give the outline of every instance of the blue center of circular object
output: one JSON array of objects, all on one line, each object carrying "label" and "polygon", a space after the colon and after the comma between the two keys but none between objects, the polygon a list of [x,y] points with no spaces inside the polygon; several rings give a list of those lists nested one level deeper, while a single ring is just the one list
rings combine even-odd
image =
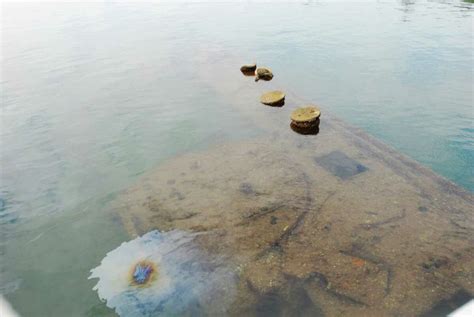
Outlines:
[{"label": "blue center of circular object", "polygon": [[152,269],[151,265],[141,264],[140,263],[136,265],[135,270],[133,274],[133,278],[136,283],[139,284],[144,284],[149,279],[151,272],[152,274]]}]

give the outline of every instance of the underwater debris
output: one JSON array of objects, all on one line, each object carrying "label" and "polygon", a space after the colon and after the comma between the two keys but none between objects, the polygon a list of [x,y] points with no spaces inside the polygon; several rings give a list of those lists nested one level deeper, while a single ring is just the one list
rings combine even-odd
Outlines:
[{"label": "underwater debris", "polygon": [[349,256],[354,259],[354,258],[368,262],[372,263],[378,266],[378,267],[386,272],[386,276],[384,290],[385,296],[389,294],[391,290],[393,277],[394,272],[392,266],[383,260],[374,255],[369,252],[364,250],[360,246],[353,244],[350,250],[340,250],[339,252],[344,255]]},{"label": "underwater debris", "polygon": [[[308,294],[315,290],[320,290],[344,304],[346,304],[365,307],[368,306],[366,303],[343,293],[331,287],[331,284],[328,279],[325,275],[317,271],[313,271],[305,277],[301,278],[295,276],[287,275],[285,276],[290,284],[292,284],[297,287],[302,287],[305,291]],[[324,316],[324,314],[320,314],[319,316]]]},{"label": "underwater debris", "polygon": [[255,190],[252,185],[253,184],[247,183],[249,182],[245,182],[240,185],[239,190],[240,192],[246,195],[255,195],[257,194]]},{"label": "underwater debris", "polygon": [[424,206],[420,206],[419,208],[418,206],[418,210],[421,212],[423,212],[423,213],[428,211],[428,208]]},{"label": "underwater debris", "polygon": [[282,91],[275,90],[277,91],[271,91],[263,94],[260,99],[261,103],[267,105],[280,107],[284,105],[285,95]]},{"label": "underwater debris", "polygon": [[274,204],[270,206],[264,206],[256,210],[252,210],[247,213],[243,215],[243,218],[248,219],[254,219],[259,218],[268,214],[276,211],[285,207],[285,205],[283,204]]},{"label": "underwater debris", "polygon": [[328,171],[343,180],[346,180],[360,173],[364,172],[369,169],[355,160],[349,157],[341,151],[336,150],[326,155],[319,157],[315,158],[316,162]]},{"label": "underwater debris", "polygon": [[257,292],[254,296],[258,299],[254,307],[250,311],[243,314],[253,316],[312,316],[316,317],[320,316],[324,316],[324,312],[317,303],[313,302],[304,288],[300,286],[292,288],[288,287],[284,289],[270,291],[262,294]]},{"label": "underwater debris", "polygon": [[446,257],[431,257],[426,261],[421,264],[421,265],[424,270],[428,272],[431,272],[442,267],[443,266],[449,263],[449,259]]},{"label": "underwater debris", "polygon": [[354,256],[351,260],[353,266],[354,266],[358,268],[363,268],[366,263],[366,261],[362,259],[355,257]]},{"label": "underwater debris", "polygon": [[97,291],[100,298],[106,302],[107,306],[114,309],[121,316],[178,315],[185,313],[200,314],[206,314],[213,310],[213,302],[220,307],[213,313],[225,313],[226,298],[232,298],[233,286],[235,280],[234,273],[215,257],[211,257],[198,248],[194,240],[197,235],[176,230],[164,233],[154,230],[129,242],[125,242],[120,246],[107,254],[99,266],[93,269],[89,278],[99,278],[98,282],[93,289]]},{"label": "underwater debris", "polygon": [[272,72],[269,68],[264,67],[260,67],[256,69],[255,73],[256,77],[255,76],[255,81],[257,81],[261,79],[266,81],[270,81],[273,77],[273,73]]},{"label": "underwater debris", "polygon": [[277,224],[278,218],[279,217],[271,216],[270,224],[271,223],[273,225]]},{"label": "underwater debris", "polygon": [[380,221],[369,223],[360,224],[360,228],[361,227],[365,229],[371,229],[379,227],[383,225],[390,224],[396,222],[405,218],[406,216],[406,212],[405,210],[401,210],[403,211],[398,215]]}]

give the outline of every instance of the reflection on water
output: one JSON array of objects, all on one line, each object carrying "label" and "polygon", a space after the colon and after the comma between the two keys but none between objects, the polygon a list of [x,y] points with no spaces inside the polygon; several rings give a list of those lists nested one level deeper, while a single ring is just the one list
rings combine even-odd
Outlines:
[{"label": "reflection on water", "polygon": [[[445,289],[446,300],[456,292],[473,292],[461,279],[471,280],[472,262],[464,257],[464,243],[470,242],[472,226],[465,217],[466,193],[442,182],[397,167],[398,153],[392,159],[375,150],[369,153],[345,143],[348,136],[330,137],[342,130],[325,127],[335,118],[324,115],[318,135],[299,135],[289,129],[289,112],[301,103],[296,94],[322,105],[324,113],[333,113],[379,137],[391,145],[469,189],[473,189],[472,98],[472,36],[472,5],[464,2],[339,3],[308,2],[303,4],[218,4],[77,4],[3,5],[3,28],[0,218],[1,246],[0,290],[24,316],[114,316],[114,312],[101,303],[92,289],[94,282],[87,279],[90,269],[97,266],[107,253],[130,239],[130,233],[179,228],[212,233],[199,246],[212,254],[226,254],[242,266],[245,285],[240,284],[235,301],[250,303],[233,312],[250,314],[339,314],[330,304],[360,313],[367,306],[379,312],[391,311],[387,304],[405,301],[404,287]],[[276,77],[268,83],[246,78],[238,71],[241,64],[252,60],[271,67]],[[292,96],[281,109],[259,106],[259,95],[269,88],[283,90]],[[209,149],[199,161],[185,155],[166,171],[149,172],[166,160],[192,151]],[[436,290],[431,297],[420,291],[413,309],[419,312],[442,298]],[[337,151],[336,158],[326,167],[317,161]],[[204,179],[199,184],[201,164],[211,164]],[[229,143],[229,150],[220,153],[212,144]],[[359,163],[369,170],[346,177],[336,176],[352,174]],[[400,253],[414,266],[400,267]],[[130,194],[130,206],[116,205]],[[358,280],[368,289],[379,291],[364,294]],[[418,244],[407,241],[417,232]],[[309,244],[319,248],[306,253]],[[351,189],[360,190],[355,200]],[[323,202],[330,209],[318,209]],[[347,200],[355,207],[347,210]],[[452,217],[444,219],[446,209]],[[142,187],[147,178],[154,180]]]}]

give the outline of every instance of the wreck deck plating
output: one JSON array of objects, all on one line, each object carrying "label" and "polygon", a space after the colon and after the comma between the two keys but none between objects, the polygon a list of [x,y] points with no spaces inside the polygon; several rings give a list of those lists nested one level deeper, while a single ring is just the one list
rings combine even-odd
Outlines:
[{"label": "wreck deck plating", "polygon": [[254,82],[227,66],[233,64],[221,57],[214,65],[218,71],[231,73],[229,81],[217,81],[209,75],[214,72],[207,70],[202,74],[211,87],[231,100],[229,104],[258,125],[266,135],[255,139],[233,144],[223,144],[203,152],[184,155],[161,165],[124,193],[116,204],[125,226],[132,236],[153,229],[167,230],[176,229],[209,233],[198,237],[199,245],[210,252],[227,256],[239,269],[239,291],[228,314],[233,315],[257,315],[263,311],[289,315],[317,315],[386,316],[393,315],[414,316],[428,312],[442,302],[463,293],[465,299],[474,294],[474,237],[473,196],[469,193],[357,129],[348,126],[330,115],[325,115],[317,136],[301,136],[288,129],[289,113],[303,101],[289,93],[287,97],[287,105],[281,109],[258,107],[258,96],[264,90],[279,88],[277,81],[256,86]]}]

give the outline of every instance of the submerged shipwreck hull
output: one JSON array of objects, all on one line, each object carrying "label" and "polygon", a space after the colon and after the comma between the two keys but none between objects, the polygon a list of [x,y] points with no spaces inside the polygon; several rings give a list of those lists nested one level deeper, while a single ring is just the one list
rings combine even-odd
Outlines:
[{"label": "submerged shipwreck hull", "polygon": [[[471,210],[472,200],[468,194],[414,163],[401,158],[349,130],[326,126],[315,139],[306,138],[297,143],[263,139],[219,146],[206,152],[186,155],[165,163],[123,194],[118,210],[130,235],[142,234],[153,229],[164,231],[175,229],[209,233],[199,237],[199,242],[206,250],[227,256],[239,270],[239,295],[233,312],[251,314],[244,309],[255,309],[255,314],[266,309],[311,309],[310,301],[326,315],[355,314],[394,315],[411,316],[420,314],[439,302],[459,292],[474,294],[474,223]],[[281,307],[273,307],[276,300]]]},{"label": "submerged shipwreck hull", "polygon": [[474,220],[472,195],[357,129],[323,113],[319,134],[314,136],[300,136],[289,128],[289,114],[296,104],[296,97],[288,96],[285,107],[276,111],[257,104],[260,91],[253,81],[236,76],[234,80],[213,84],[217,92],[238,96],[232,104],[264,131],[264,135],[250,140],[218,145],[203,152],[182,155],[160,165],[123,193],[114,204],[130,236],[140,235],[154,229],[165,231],[175,229],[203,233],[196,238],[199,246],[208,252],[226,257],[237,273],[237,290],[227,311],[229,315],[244,316],[408,316],[429,315],[435,311],[450,311],[474,295]]}]

